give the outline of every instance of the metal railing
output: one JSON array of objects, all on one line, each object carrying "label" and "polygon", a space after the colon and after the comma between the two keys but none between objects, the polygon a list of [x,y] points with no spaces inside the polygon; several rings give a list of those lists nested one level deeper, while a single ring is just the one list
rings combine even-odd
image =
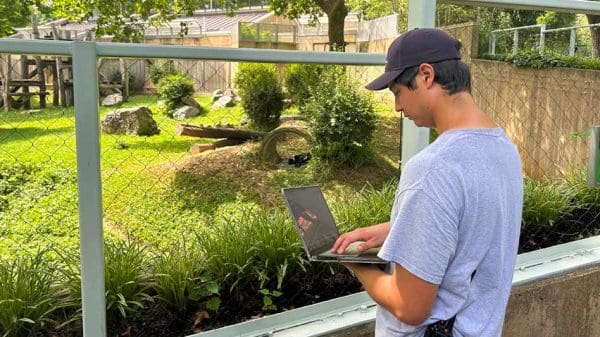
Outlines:
[{"label": "metal railing", "polygon": [[512,53],[514,54],[518,53],[521,48],[520,46],[521,38],[520,32],[524,31],[528,31],[532,29],[539,29],[539,33],[533,38],[532,49],[539,50],[542,54],[547,48],[547,34],[552,33],[564,32],[566,31],[570,32],[569,39],[568,55],[571,56],[575,55],[577,47],[577,31],[580,29],[600,27],[600,24],[582,25],[550,29],[546,29],[546,24],[539,24],[535,25],[532,25],[502,29],[493,30],[490,34],[489,53],[495,56],[498,42],[498,37],[501,33],[512,32]]}]

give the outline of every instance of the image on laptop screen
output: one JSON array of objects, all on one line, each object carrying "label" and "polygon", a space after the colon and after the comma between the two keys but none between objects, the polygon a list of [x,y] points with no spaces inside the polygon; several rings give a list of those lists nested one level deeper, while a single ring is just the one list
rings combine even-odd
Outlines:
[{"label": "image on laptop screen", "polygon": [[307,250],[312,257],[324,251],[329,250],[339,235],[333,218],[321,191],[318,186],[307,186],[298,188],[284,189],[284,194],[293,217],[296,226],[301,235]]}]

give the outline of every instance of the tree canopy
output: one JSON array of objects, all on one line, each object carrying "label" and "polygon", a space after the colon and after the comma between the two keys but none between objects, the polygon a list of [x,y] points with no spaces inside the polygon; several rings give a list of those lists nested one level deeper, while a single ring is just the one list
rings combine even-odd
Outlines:
[{"label": "tree canopy", "polygon": [[15,32],[13,27],[22,27],[30,24],[31,16],[34,13],[45,15],[50,13],[50,9],[46,6],[42,0],[0,0],[0,20],[0,37],[4,37],[12,34]]}]

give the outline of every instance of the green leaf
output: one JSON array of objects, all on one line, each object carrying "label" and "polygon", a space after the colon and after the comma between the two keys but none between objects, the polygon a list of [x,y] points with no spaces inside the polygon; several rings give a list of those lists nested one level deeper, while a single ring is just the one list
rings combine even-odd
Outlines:
[{"label": "green leaf", "polygon": [[218,294],[220,289],[219,285],[217,283],[213,282],[212,282],[208,284],[206,288],[210,294]]},{"label": "green leaf", "polygon": [[272,293],[267,289],[263,289],[265,288],[261,289],[260,288],[259,293],[260,293],[264,295],[269,295]]},{"label": "green leaf", "polygon": [[221,302],[220,298],[216,297],[211,297],[206,303],[206,308],[210,310],[216,312],[219,310]]}]

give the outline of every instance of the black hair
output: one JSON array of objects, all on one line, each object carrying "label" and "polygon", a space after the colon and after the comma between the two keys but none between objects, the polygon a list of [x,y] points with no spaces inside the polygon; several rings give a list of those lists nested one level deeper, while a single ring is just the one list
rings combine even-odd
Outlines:
[{"label": "black hair", "polygon": [[[471,76],[469,68],[466,64],[459,60],[448,60],[444,61],[438,62],[431,64],[435,73],[434,81],[440,84],[445,91],[450,95],[465,91],[471,93]],[[405,69],[391,84],[400,84],[405,86],[412,90],[416,89],[415,78],[419,71],[419,65]]]}]

